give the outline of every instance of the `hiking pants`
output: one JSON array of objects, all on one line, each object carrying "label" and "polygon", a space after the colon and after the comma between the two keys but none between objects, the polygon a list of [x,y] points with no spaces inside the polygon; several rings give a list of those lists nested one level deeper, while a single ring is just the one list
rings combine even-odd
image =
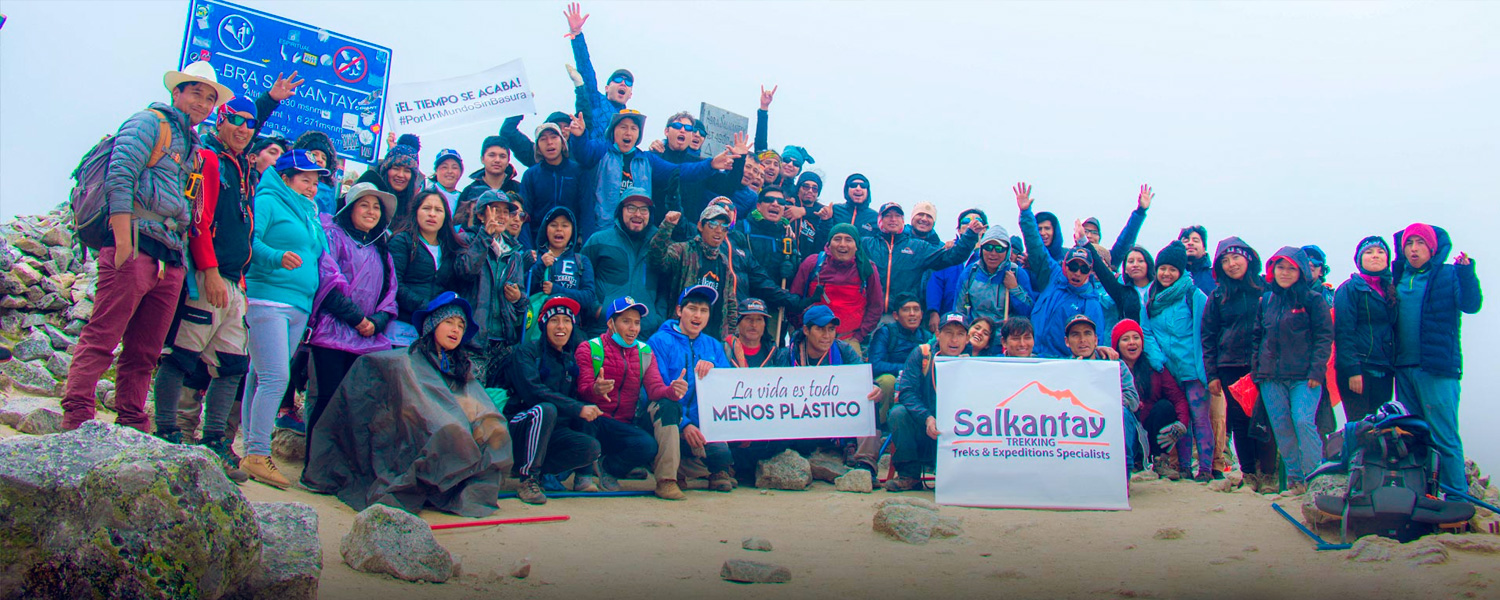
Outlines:
[{"label": "hiking pants", "polygon": [[[1215,441],[1212,426],[1212,414],[1206,387],[1203,382],[1194,379],[1179,383],[1188,400],[1191,421],[1189,429],[1189,433],[1192,444],[1196,446],[1198,459],[1197,472],[1200,476],[1210,474],[1213,467]],[[1188,470],[1190,462],[1180,462],[1183,472]],[[1179,444],[1189,439],[1185,438]]]},{"label": "hiking pants", "polygon": [[892,429],[895,446],[892,459],[892,463],[899,475],[920,478],[922,466],[935,464],[937,448],[937,442],[927,434],[925,419],[920,419],[900,403],[891,409],[889,416],[889,423]]},{"label": "hiking pants", "polygon": [[1458,427],[1458,407],[1460,396],[1460,379],[1430,374],[1417,367],[1399,367],[1396,374],[1398,397],[1410,410],[1418,412],[1426,421],[1431,431],[1432,441],[1439,454],[1439,482],[1457,489],[1466,491],[1468,487],[1463,449]]},{"label": "hiking pants", "polygon": [[277,414],[290,381],[291,359],[306,327],[308,314],[293,307],[250,304],[248,312],[250,331],[250,354],[253,367],[247,387],[249,395],[242,404],[241,422],[244,426],[246,455],[270,456],[271,438]]},{"label": "hiking pants", "polygon": [[[1337,384],[1341,396],[1343,411],[1346,417],[1346,422],[1354,422],[1372,414],[1384,404],[1394,397],[1395,377],[1391,374],[1378,375],[1366,372],[1356,372],[1352,373],[1336,372]],[[1363,380],[1363,393],[1355,393],[1349,387],[1348,379],[1355,375],[1361,375]]]},{"label": "hiking pants", "polygon": [[631,424],[621,422],[604,414],[591,422],[580,422],[580,429],[598,441],[602,456],[601,466],[604,472],[619,478],[624,478],[636,467],[650,465],[658,453],[657,441],[650,432]]}]

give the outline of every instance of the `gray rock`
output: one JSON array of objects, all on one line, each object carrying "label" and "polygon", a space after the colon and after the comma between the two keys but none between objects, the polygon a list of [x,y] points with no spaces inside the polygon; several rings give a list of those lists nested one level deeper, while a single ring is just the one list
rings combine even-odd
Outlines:
[{"label": "gray rock", "polygon": [[47,323],[46,316],[41,314],[31,313],[32,314],[27,314],[22,317],[21,328],[28,330],[44,326]]},{"label": "gray rock", "polygon": [[68,324],[64,329],[64,333],[75,337],[80,335],[87,322],[86,320],[80,320],[76,319],[74,320],[70,320]]},{"label": "gray rock", "polygon": [[742,549],[753,551],[769,552],[773,550],[772,543],[767,539],[759,537],[747,537],[742,540]]},{"label": "gray rock", "polygon": [[4,314],[0,314],[0,330],[15,337],[19,337],[22,328],[22,324],[25,314],[14,311],[4,311]]},{"label": "gray rock", "polygon": [[305,462],[306,439],[305,435],[289,429],[274,429],[271,446],[273,455],[276,459],[291,463],[300,463]]},{"label": "gray rock", "polygon": [[114,406],[113,397],[116,387],[113,381],[101,379],[96,384],[95,397],[98,406],[105,406],[106,399],[108,399],[109,405]]},{"label": "gray rock", "polygon": [[57,396],[61,394],[62,386],[54,376],[40,362],[26,362],[18,360],[10,360],[0,364],[0,373],[8,377],[16,388],[22,392],[47,396]]},{"label": "gray rock", "polygon": [[842,455],[820,449],[813,452],[808,459],[812,479],[833,483],[839,477],[850,471],[850,467],[845,465]]},{"label": "gray rock", "polygon": [[[30,303],[24,296],[8,295],[0,300],[0,308],[14,310],[25,309],[29,307]],[[15,331],[12,328],[7,331]]]},{"label": "gray rock", "polygon": [[49,338],[43,333],[39,331],[33,331],[28,337],[16,343],[12,348],[13,360],[29,361],[45,359],[53,354]]},{"label": "gray rock", "polygon": [[837,478],[834,482],[836,491],[863,493],[871,493],[873,490],[873,479],[870,473],[864,469],[854,469]]},{"label": "gray rock", "polygon": [[1485,554],[1500,554],[1500,538],[1494,535],[1482,533],[1471,533],[1469,534],[1442,534],[1425,537],[1425,540],[1440,544],[1452,550]]},{"label": "gray rock", "polygon": [[812,482],[810,462],[795,451],[788,449],[782,453],[759,462],[756,473],[756,486],[762,489],[803,490]]},{"label": "gray rock", "polygon": [[71,363],[73,359],[72,355],[64,352],[52,354],[45,362],[47,369],[56,377],[65,380],[69,373]]},{"label": "gray rock", "polygon": [[1315,527],[1328,523],[1334,523],[1338,521],[1338,517],[1328,515],[1317,509],[1314,499],[1320,495],[1332,496],[1341,498],[1347,493],[1348,481],[1348,474],[1326,474],[1308,482],[1307,493],[1301,497],[1301,508],[1305,523]]},{"label": "gray rock", "polygon": [[940,516],[938,511],[907,503],[888,503],[878,506],[872,525],[873,530],[894,540],[912,544],[925,544],[933,538],[955,537],[962,534],[961,520]]},{"label": "gray rock", "polygon": [[39,301],[33,306],[39,310],[49,312],[59,311],[71,308],[71,302],[66,300],[56,293],[48,293]]},{"label": "gray rock", "polygon": [[1448,562],[1449,556],[1448,550],[1443,545],[1427,542],[1415,542],[1402,547],[1404,559],[1412,566],[1418,566],[1442,564]]},{"label": "gray rock", "polygon": [[19,397],[10,399],[0,406],[0,422],[22,433],[37,435],[63,432],[63,411],[57,399],[47,398]]},{"label": "gray rock", "polygon": [[459,559],[437,543],[428,524],[420,518],[404,511],[381,504],[375,504],[360,512],[356,517],[351,532],[341,539],[340,551],[344,562],[357,571],[388,574],[402,580],[442,583],[460,573]]},{"label": "gray rock", "polygon": [[46,247],[36,240],[26,236],[20,235],[12,235],[8,239],[11,246],[37,258],[47,258],[49,254]]},{"label": "gray rock", "polygon": [[883,499],[874,505],[876,511],[891,505],[903,505],[912,506],[935,512],[940,511],[940,506],[933,502],[920,498],[908,496],[894,496]]},{"label": "gray rock", "polygon": [[519,579],[526,579],[530,574],[532,566],[529,557],[517,561],[512,567],[509,572],[509,576]]},{"label": "gray rock", "polygon": [[55,226],[46,230],[41,237],[41,242],[49,246],[64,247],[69,247],[72,243],[72,236],[66,228],[62,226]]},{"label": "gray rock", "polygon": [[0,570],[0,588],[12,597],[43,598],[141,598],[222,597],[246,583],[259,561],[261,544],[252,509],[208,453],[200,447],[168,444],[132,429],[91,421],[72,432],[21,439],[0,444],[0,526],[0,556],[6,556],[6,567]]},{"label": "gray rock", "polygon": [[71,271],[74,261],[74,256],[70,250],[66,248],[53,247],[48,249],[50,260],[65,271]]},{"label": "gray rock", "polygon": [[46,335],[51,346],[56,351],[66,351],[72,346],[78,343],[76,336],[66,334],[65,332],[49,324],[43,326],[43,331]]},{"label": "gray rock", "polygon": [[768,563],[737,559],[725,560],[722,566],[720,576],[724,580],[743,583],[785,583],[791,580],[791,571],[786,567]]},{"label": "gray rock", "polygon": [[64,313],[68,319],[79,321],[87,321],[91,318],[94,308],[94,302],[86,300],[76,303]]},{"label": "gray rock", "polygon": [[1385,562],[1391,560],[1394,550],[1399,548],[1400,544],[1394,540],[1374,535],[1370,535],[1358,539],[1347,552],[1345,558],[1350,561],[1359,562]]},{"label": "gray rock", "polygon": [[316,598],[322,569],[322,549],[318,537],[318,515],[310,505],[292,502],[255,502],[251,504],[257,523],[262,545],[260,567],[254,571],[244,587],[233,596],[233,600],[311,600]]}]

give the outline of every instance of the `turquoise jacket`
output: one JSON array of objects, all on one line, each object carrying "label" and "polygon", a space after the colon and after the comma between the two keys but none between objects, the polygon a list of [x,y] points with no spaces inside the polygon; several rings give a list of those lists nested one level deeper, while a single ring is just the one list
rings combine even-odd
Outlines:
[{"label": "turquoise jacket", "polygon": [[1207,384],[1202,348],[1202,321],[1207,297],[1195,284],[1191,275],[1185,272],[1174,285],[1158,292],[1141,312],[1143,318],[1141,325],[1145,334],[1145,354],[1154,370],[1168,369],[1181,382],[1197,381]]},{"label": "turquoise jacket", "polygon": [[[245,275],[247,298],[284,303],[310,314],[319,284],[318,261],[327,247],[327,239],[319,219],[317,206],[314,201],[294,192],[273,170],[260,179],[254,199],[254,223],[251,259]],[[282,257],[287,252],[295,253],[301,260],[301,266],[290,271],[282,267]]]}]

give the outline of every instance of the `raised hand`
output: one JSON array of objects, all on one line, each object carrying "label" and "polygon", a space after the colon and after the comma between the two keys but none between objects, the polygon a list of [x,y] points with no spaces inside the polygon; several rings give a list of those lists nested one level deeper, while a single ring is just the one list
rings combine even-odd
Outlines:
[{"label": "raised hand", "polygon": [[571,120],[568,129],[568,133],[573,136],[582,136],[584,133],[586,128],[584,120],[581,113],[576,113]]},{"label": "raised hand", "polygon": [[1461,252],[1454,260],[1454,264],[1456,265],[1469,266],[1472,262],[1465,252]]},{"label": "raised hand", "polygon": [[678,211],[669,211],[664,215],[663,222],[675,225],[679,222],[682,216],[682,213]]},{"label": "raised hand", "polygon": [[685,379],[687,373],[687,369],[683,369],[678,378],[671,383],[670,385],[675,395],[679,400],[685,396],[688,390],[688,384]]},{"label": "raised hand", "polygon": [[713,158],[710,165],[716,170],[722,171],[727,170],[733,167],[734,157],[732,147],[726,146],[724,151]]},{"label": "raised hand", "polygon": [[579,3],[575,2],[569,4],[567,9],[564,13],[568,23],[569,31],[564,37],[570,39],[582,33],[582,27],[590,16],[587,14],[581,14],[581,8]]},{"label": "raised hand", "polygon": [[572,81],[575,87],[579,87],[585,85],[581,75],[572,63],[565,63],[565,68],[571,81]]},{"label": "raised hand", "polygon": [[297,79],[297,71],[294,71],[290,76],[284,77],[279,73],[277,79],[268,94],[272,99],[281,102],[292,96],[296,88],[302,85],[306,81],[303,79]]},{"label": "raised hand", "polygon": [[765,90],[764,85],[761,86],[760,105],[760,110],[767,110],[772,102],[777,89],[779,89],[779,85],[773,87],[773,89],[769,91]]},{"label": "raised hand", "polygon": [[1027,210],[1032,206],[1033,200],[1030,196],[1031,188],[1027,183],[1021,182],[1012,187],[1015,194],[1018,209],[1023,211]]},{"label": "raised hand", "polygon": [[729,148],[733,153],[736,158],[749,155],[751,151],[751,147],[748,138],[744,132],[735,132],[732,145]]},{"label": "raised hand", "polygon": [[387,130],[386,142],[388,150],[393,149],[396,145],[398,139],[396,133],[392,130]]},{"label": "raised hand", "polygon": [[832,210],[831,205],[825,205],[816,213],[820,218],[824,220],[828,220],[832,218]]},{"label": "raised hand", "polygon": [[1147,184],[1142,184],[1140,190],[1138,197],[1138,207],[1142,210],[1148,210],[1154,197],[1154,194],[1151,187]]},{"label": "raised hand", "polygon": [[1083,244],[1087,239],[1087,233],[1083,226],[1082,220],[1076,218],[1073,227],[1073,239],[1076,244]]}]

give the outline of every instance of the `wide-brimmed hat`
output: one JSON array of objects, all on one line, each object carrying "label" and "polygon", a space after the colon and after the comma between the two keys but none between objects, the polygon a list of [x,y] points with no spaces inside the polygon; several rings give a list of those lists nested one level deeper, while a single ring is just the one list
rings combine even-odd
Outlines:
[{"label": "wide-brimmed hat", "polygon": [[224,103],[235,97],[234,93],[226,86],[218,82],[214,68],[208,61],[197,61],[178,71],[168,71],[164,76],[164,86],[170,92],[183,83],[193,82],[206,84],[215,88],[218,93],[216,106]]},{"label": "wide-brimmed hat", "polygon": [[345,193],[343,207],[340,212],[355,204],[360,197],[371,195],[375,196],[381,203],[383,216],[393,219],[397,204],[397,200],[394,195],[380,190],[372,183],[365,182],[355,184]]}]

